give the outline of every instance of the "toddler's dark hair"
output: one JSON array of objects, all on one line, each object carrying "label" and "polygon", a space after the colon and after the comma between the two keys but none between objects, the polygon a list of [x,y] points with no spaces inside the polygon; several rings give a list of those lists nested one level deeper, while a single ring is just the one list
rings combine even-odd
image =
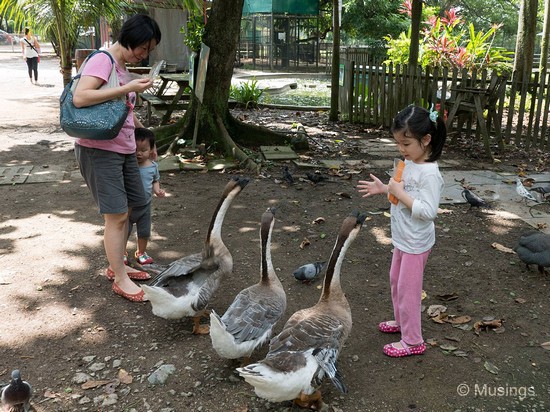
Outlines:
[{"label": "toddler's dark hair", "polygon": [[141,128],[137,127],[139,128],[135,128],[135,138],[136,142],[143,141],[148,141],[150,146],[151,151],[154,147],[155,143],[155,139],[154,132],[149,129],[145,128]]},{"label": "toddler's dark hair", "polygon": [[392,133],[401,132],[407,134],[407,137],[412,137],[420,142],[425,135],[430,134],[431,138],[429,145],[431,148],[429,156],[426,161],[431,162],[436,161],[441,155],[446,138],[446,126],[442,118],[438,115],[434,123],[430,118],[430,112],[424,108],[411,105],[401,110],[395,117],[390,130]]}]

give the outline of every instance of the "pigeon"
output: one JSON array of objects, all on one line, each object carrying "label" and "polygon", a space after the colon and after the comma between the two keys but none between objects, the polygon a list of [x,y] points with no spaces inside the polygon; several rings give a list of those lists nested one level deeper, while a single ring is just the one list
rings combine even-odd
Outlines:
[{"label": "pigeon", "polygon": [[550,199],[550,185],[548,185],[546,186],[533,187],[531,190],[531,191],[539,193],[542,198],[542,200],[547,201],[545,200]]},{"label": "pigeon", "polygon": [[316,173],[307,172],[306,175],[308,179],[309,180],[315,184],[316,184],[324,181],[328,179],[326,177]]},{"label": "pigeon", "polygon": [[32,387],[28,382],[22,381],[19,370],[14,370],[11,375],[12,379],[10,383],[3,388],[0,399],[4,410],[8,412],[29,412],[31,407],[30,403],[30,399],[32,395]]},{"label": "pigeon", "polygon": [[289,170],[288,166],[284,166],[283,171],[283,179],[286,183],[291,184],[295,183],[294,182],[294,179]]},{"label": "pigeon", "polygon": [[325,268],[326,262],[316,262],[312,263],[306,264],[300,267],[293,272],[294,277],[298,280],[302,281],[304,283],[309,283]]},{"label": "pigeon", "polygon": [[532,200],[530,201],[538,202],[536,198],[526,189],[519,178],[516,178],[516,191],[518,195],[527,200]]},{"label": "pigeon", "polygon": [[540,273],[544,273],[544,267],[550,267],[550,235],[537,231],[531,231],[522,235],[519,239],[517,244],[514,249],[520,259],[529,267],[530,264],[536,264]]},{"label": "pigeon", "polygon": [[462,197],[470,204],[470,208],[475,207],[489,207],[488,203],[485,200],[478,196],[474,193],[467,189],[462,190]]}]

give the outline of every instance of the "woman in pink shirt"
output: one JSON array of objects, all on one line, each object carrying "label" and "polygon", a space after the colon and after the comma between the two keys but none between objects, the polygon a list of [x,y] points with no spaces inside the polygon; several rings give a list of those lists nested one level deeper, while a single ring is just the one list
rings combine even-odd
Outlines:
[{"label": "woman in pink shirt", "polygon": [[138,63],[145,59],[161,40],[161,34],[158,24],[149,16],[140,14],[132,17],[124,23],[117,40],[107,51],[114,60],[120,87],[100,89],[108,81],[112,68],[112,60],[104,53],[98,53],[89,58],[81,74],[81,78],[74,93],[73,101],[76,107],[86,107],[126,95],[130,109],[127,119],[119,134],[112,140],[77,139],[75,145],[75,154],[82,174],[104,219],[104,246],[109,266],[106,272],[107,278],[113,281],[112,288],[113,292],[132,301],[140,302],[144,300],[142,288],[131,280],[146,280],[150,278],[147,272],[137,271],[125,264],[124,255],[128,226],[128,215],[133,207],[143,206],[147,203],[135,154],[136,146],[134,135],[134,127],[144,127],[135,115],[133,109],[137,94],[153,86],[150,78],[129,79],[126,63]]}]

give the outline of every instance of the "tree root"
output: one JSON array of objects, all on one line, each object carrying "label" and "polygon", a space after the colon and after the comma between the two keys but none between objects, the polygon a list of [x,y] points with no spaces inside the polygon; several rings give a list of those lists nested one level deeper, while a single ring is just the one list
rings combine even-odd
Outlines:
[{"label": "tree root", "polygon": [[245,168],[249,171],[257,174],[260,170],[260,166],[246,155],[235,143],[229,134],[221,117],[217,114],[215,114],[215,118],[218,129],[222,138],[226,153],[230,153],[232,155],[243,164]]}]

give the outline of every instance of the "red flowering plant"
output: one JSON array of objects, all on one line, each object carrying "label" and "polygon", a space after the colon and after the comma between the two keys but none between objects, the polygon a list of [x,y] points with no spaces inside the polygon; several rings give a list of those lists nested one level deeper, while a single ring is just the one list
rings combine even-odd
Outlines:
[{"label": "red flowering plant", "polygon": [[[494,25],[486,32],[476,31],[472,23],[468,24],[460,17],[456,8],[451,8],[444,13],[444,17],[436,17],[433,9],[425,8],[425,21],[422,27],[419,54],[419,62],[421,66],[459,68],[465,68],[469,70],[489,68],[499,71],[510,69],[511,53],[502,48],[493,46],[493,42],[496,32],[502,25]],[[386,37],[388,44],[388,62],[403,64],[408,62],[410,43],[410,29],[408,33],[401,33],[398,38]],[[405,0],[398,11],[411,17],[411,9],[412,5],[410,0]]]}]

